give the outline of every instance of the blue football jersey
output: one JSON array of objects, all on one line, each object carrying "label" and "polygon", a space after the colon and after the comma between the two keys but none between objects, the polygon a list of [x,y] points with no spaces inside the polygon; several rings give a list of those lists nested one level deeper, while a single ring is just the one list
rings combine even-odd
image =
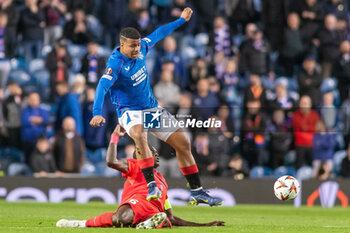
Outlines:
[{"label": "blue football jersey", "polygon": [[152,108],[158,106],[158,102],[154,96],[150,85],[146,65],[146,56],[149,50],[159,41],[168,35],[177,28],[181,26],[185,21],[184,17],[160,27],[147,37],[141,40],[141,47],[139,55],[136,60],[129,58],[119,52],[119,47],[114,50],[107,63],[105,72],[100,80],[96,90],[95,99],[93,110],[93,116],[102,115],[102,111],[104,98],[108,91],[110,94],[111,100],[117,107],[117,111],[119,118],[126,110],[142,110]]}]

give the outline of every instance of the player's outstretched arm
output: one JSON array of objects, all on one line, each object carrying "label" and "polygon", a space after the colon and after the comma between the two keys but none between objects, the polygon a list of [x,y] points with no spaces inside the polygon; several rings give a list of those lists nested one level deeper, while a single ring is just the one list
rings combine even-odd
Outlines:
[{"label": "player's outstretched arm", "polygon": [[109,145],[107,150],[106,161],[107,166],[111,168],[115,169],[123,173],[127,173],[128,171],[128,163],[126,159],[117,160],[117,146],[119,139],[119,137],[121,137],[125,135],[125,130],[118,124],[115,129],[111,136],[110,144]]},{"label": "player's outstretched arm", "polygon": [[207,223],[197,223],[184,220],[178,217],[173,215],[172,210],[172,208],[165,210],[167,216],[171,222],[172,225],[175,226],[186,226],[190,227],[212,226],[225,226],[225,222],[223,221],[215,221]]},{"label": "player's outstretched arm", "polygon": [[185,8],[181,14],[180,18],[172,22],[162,26],[158,28],[152,33],[145,38],[145,42],[146,40],[148,44],[148,48],[153,46],[159,41],[163,39],[182,25],[190,20],[191,17],[193,12],[191,8],[187,7],[188,8]]}]

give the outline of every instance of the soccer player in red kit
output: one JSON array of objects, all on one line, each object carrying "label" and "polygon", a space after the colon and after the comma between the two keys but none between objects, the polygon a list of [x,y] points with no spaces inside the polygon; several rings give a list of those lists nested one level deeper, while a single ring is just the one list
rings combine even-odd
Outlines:
[{"label": "soccer player in red kit", "polygon": [[[135,227],[140,229],[145,228],[156,228],[176,226],[224,226],[224,222],[220,221],[216,221],[201,224],[183,220],[173,215],[171,205],[167,198],[167,192],[168,186],[164,177],[154,168],[154,178],[162,194],[161,198],[155,200],[147,201],[148,190],[146,181],[139,165],[136,159],[125,159],[117,160],[116,156],[117,152],[117,144],[119,140],[119,136],[124,136],[125,130],[117,124],[115,131],[112,135],[110,144],[107,151],[106,162],[108,166],[121,172],[126,179],[120,205],[116,212],[108,212],[87,220],[70,220],[62,219],[57,222],[56,227],[114,227]],[[154,167],[159,167],[159,156],[155,147],[150,147],[154,160]],[[135,154],[140,153],[138,147]]]}]

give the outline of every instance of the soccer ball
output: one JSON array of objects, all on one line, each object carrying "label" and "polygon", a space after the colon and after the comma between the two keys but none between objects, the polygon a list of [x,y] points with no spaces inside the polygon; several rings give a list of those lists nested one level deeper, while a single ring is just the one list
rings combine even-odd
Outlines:
[{"label": "soccer ball", "polygon": [[280,200],[286,201],[287,200],[291,200],[295,199],[298,195],[300,190],[300,185],[298,181],[294,177],[286,175],[279,178],[277,180],[274,185],[274,193],[276,197]]}]

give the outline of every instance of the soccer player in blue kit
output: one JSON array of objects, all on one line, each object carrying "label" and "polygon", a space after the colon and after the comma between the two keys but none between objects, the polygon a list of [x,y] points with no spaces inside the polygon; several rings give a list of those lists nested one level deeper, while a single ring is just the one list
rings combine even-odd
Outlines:
[{"label": "soccer player in blue kit", "polygon": [[[190,20],[193,12],[190,8],[185,8],[182,13],[179,19],[160,27],[148,36],[142,39],[139,33],[136,29],[128,27],[123,29],[120,33],[120,46],[115,49],[107,62],[105,73],[101,78],[97,87],[93,111],[93,117],[90,122],[90,126],[97,127],[105,124],[105,120],[102,115],[103,104],[106,93],[109,92],[112,101],[117,107],[117,111],[119,123],[134,141],[139,151],[137,159],[140,167],[148,186],[148,193],[147,200],[158,199],[162,194],[157,185],[154,178],[154,159],[148,145],[147,132],[143,127],[142,116],[143,111],[148,111],[157,112],[152,116],[155,118],[160,116],[168,121],[176,122],[176,119],[167,112],[164,108],[160,107],[152,92],[148,76],[145,59],[148,52],[154,45],[186,22]],[[212,197],[206,192],[202,188],[197,166],[192,154],[190,142],[181,128],[173,126],[170,130],[156,131],[150,131],[157,137],[167,143],[175,149],[179,167],[189,184],[191,189],[190,204],[195,204],[203,203],[213,206],[221,205],[224,202],[219,198]]]}]

